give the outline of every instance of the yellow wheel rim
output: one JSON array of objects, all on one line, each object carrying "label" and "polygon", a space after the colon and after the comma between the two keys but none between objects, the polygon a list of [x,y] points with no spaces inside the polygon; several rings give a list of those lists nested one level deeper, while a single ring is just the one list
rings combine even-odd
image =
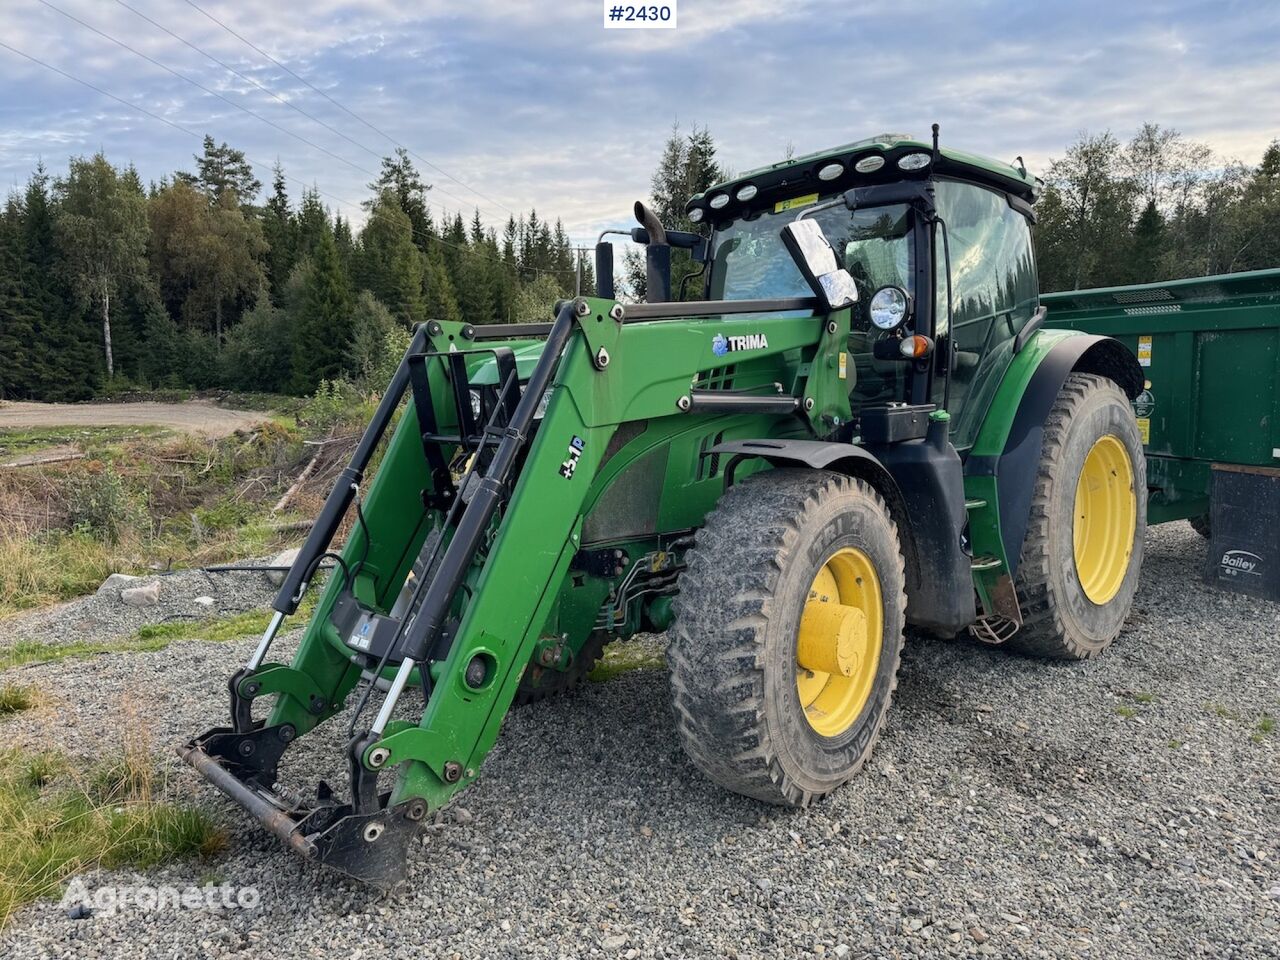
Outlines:
[{"label": "yellow wheel rim", "polygon": [[1094,604],[1103,605],[1115,597],[1124,581],[1132,554],[1137,515],[1133,468],[1127,449],[1115,435],[1105,435],[1096,441],[1086,457],[1077,485],[1074,504],[1073,541],[1076,571],[1085,594]]},{"label": "yellow wheel rim", "polygon": [[883,630],[883,608],[880,582],[870,558],[860,550],[845,547],[828,559],[815,577],[801,619],[796,648],[796,681],[800,702],[811,727],[822,736],[834,737],[849,729],[859,717],[871,695],[881,653]]}]

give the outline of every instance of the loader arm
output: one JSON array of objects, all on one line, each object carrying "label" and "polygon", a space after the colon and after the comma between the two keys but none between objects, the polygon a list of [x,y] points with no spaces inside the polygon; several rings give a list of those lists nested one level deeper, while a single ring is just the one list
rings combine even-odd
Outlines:
[{"label": "loader arm", "polygon": [[[182,748],[184,757],[295,850],[363,880],[386,886],[401,875],[406,846],[421,819],[475,780],[558,603],[563,603],[571,565],[582,553],[583,522],[598,497],[601,462],[621,424],[663,421],[678,424],[713,417],[731,433],[808,436],[849,419],[848,388],[833,375],[848,334],[849,311],[815,318],[812,303],[787,302],[766,313],[743,304],[708,305],[716,319],[690,318],[679,305],[624,325],[622,308],[610,301],[578,299],[562,307],[516,406],[468,429],[466,389],[513,362],[509,345],[485,346],[472,328],[433,323],[405,360],[394,384],[411,396],[366,495],[358,489],[366,462],[349,466],[330,501],[341,506],[324,512],[275,605],[281,615],[293,607],[347,507],[357,516],[336,573],[331,576],[290,665],[266,661],[279,617],[250,661],[231,681],[233,727],[213,730]],[[348,749],[351,801],[338,803],[323,786],[313,806],[276,787],[276,765],[289,742],[354,704]],[[717,396],[692,387],[700,373],[724,364],[719,337],[742,337],[742,382],[769,381]],[[675,531],[696,527],[722,487],[713,477],[665,521]],[[352,623],[385,649],[376,661],[353,644]],[[405,690],[421,690],[426,703],[418,720],[403,718]],[[271,695],[275,701],[265,721],[252,720],[252,701]],[[553,659],[568,660],[582,639],[575,639]],[[398,620],[391,614],[409,593],[412,599]],[[394,785],[377,781],[395,767]],[[588,605],[600,602],[587,584]],[[421,576],[409,579],[416,560]]]}]

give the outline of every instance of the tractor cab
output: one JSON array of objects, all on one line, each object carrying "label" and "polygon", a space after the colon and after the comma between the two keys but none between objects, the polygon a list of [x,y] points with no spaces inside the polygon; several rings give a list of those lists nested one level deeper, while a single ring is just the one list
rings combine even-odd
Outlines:
[{"label": "tractor cab", "polygon": [[1037,180],[1023,169],[897,135],[884,135],[755,170],[691,198],[687,208],[689,219],[709,227],[704,293],[707,300],[765,300],[809,296],[816,292],[782,237],[786,225],[812,219],[858,291],[850,316],[851,402],[853,412],[890,403],[933,404],[953,415],[952,439],[959,450],[971,447],[995,386],[1012,358],[1016,338],[1038,312],[1038,295],[1030,230]]}]

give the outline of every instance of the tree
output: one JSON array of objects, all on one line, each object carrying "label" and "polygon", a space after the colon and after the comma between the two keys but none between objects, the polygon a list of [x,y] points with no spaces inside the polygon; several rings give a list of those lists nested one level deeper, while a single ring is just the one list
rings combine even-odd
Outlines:
[{"label": "tree", "polygon": [[190,326],[211,332],[216,346],[222,345],[226,312],[255,301],[268,282],[260,258],[269,251],[258,219],[246,217],[231,188],[213,197],[180,180],[158,191],[151,201],[152,262],[163,299],[172,313],[182,316]]},{"label": "tree", "polygon": [[[668,229],[696,232],[699,228],[688,219],[685,208],[691,197],[728,178],[728,172],[716,159],[716,145],[708,128],[695,127],[688,136],[682,135],[679,124],[675,124],[664,146],[658,166],[651,179],[651,205],[658,218]],[[623,274],[632,292],[639,298],[646,296],[646,272],[644,255],[629,248],[625,255]],[[682,279],[699,271],[687,250],[673,248],[671,259],[672,296],[681,299]],[[700,299],[703,290],[692,280],[684,289],[683,299]]]},{"label": "tree", "polygon": [[79,302],[87,306],[95,304],[100,308],[105,364],[108,378],[114,376],[111,334],[111,300],[122,284],[145,274],[145,250],[149,232],[146,211],[146,199],[134,179],[122,177],[99,152],[92,159],[72,158],[67,178],[58,182],[59,208],[56,223],[66,276]]},{"label": "tree", "polygon": [[267,202],[261,218],[263,238],[267,246],[265,262],[266,275],[272,302],[279,307],[283,302],[283,290],[296,260],[298,243],[297,228],[291,209],[286,187],[286,180],[282,166],[278,162],[273,169],[273,191]]},{"label": "tree", "polygon": [[233,193],[239,202],[251,206],[261,189],[261,182],[254,176],[252,166],[247,160],[243,152],[230,147],[226,143],[216,144],[211,136],[205,135],[203,142],[203,153],[195,157],[197,168],[195,180],[204,191],[216,199],[221,199],[225,193]]},{"label": "tree", "polygon": [[350,372],[350,349],[353,335],[351,310],[352,300],[347,280],[340,263],[332,232],[324,232],[318,242],[301,293],[301,302],[293,321],[292,382],[295,393],[312,393],[322,380],[335,380]]},{"label": "tree", "polygon": [[1138,189],[1123,169],[1121,145],[1109,131],[1098,135],[1083,134],[1067,151],[1065,158],[1052,162],[1046,176],[1046,190],[1037,208],[1040,221],[1038,251],[1042,290],[1057,290],[1102,285],[1110,280],[1109,272],[1126,260]]},{"label": "tree", "polygon": [[366,209],[371,209],[383,200],[384,195],[389,191],[400,208],[408,218],[411,225],[411,234],[419,249],[425,252],[433,231],[425,195],[432,188],[423,182],[405,148],[398,146],[393,155],[382,158],[382,168],[378,179],[368,185],[375,196],[364,204]]},{"label": "tree", "polygon": [[387,191],[371,209],[369,217],[361,234],[358,277],[361,285],[369,290],[402,325],[409,327],[424,318],[423,289],[423,255],[413,240],[410,218],[401,208],[393,192]]}]

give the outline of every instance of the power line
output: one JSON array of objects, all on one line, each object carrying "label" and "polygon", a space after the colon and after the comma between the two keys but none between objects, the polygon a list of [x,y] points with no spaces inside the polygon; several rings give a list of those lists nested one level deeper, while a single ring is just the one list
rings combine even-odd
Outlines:
[{"label": "power line", "polygon": [[[115,0],[115,2],[179,42],[198,53],[240,79],[252,85],[305,118],[313,122],[381,161],[383,155],[310,113],[258,81],[197,46],[122,0]],[[439,187],[433,185],[428,187],[465,205],[467,201]],[[370,172],[357,167],[372,176]]]},{"label": "power line", "polygon": [[189,5],[228,33],[248,46],[316,93],[373,131],[407,152],[429,167],[471,192],[515,216],[515,212],[505,205],[460,180],[441,167],[404,145],[387,133],[366,120],[289,68],[191,0],[183,0]]},{"label": "power line", "polygon": [[[197,140],[202,140],[203,136],[199,133],[123,98],[91,82],[74,75],[0,40],[0,47],[116,102]],[[411,235],[429,243],[434,242],[462,251],[500,265],[507,265],[503,261],[446,240],[439,236],[424,235],[410,224]],[[309,190],[338,204],[358,211],[363,209],[361,205],[319,189],[315,184],[309,185],[299,178],[286,175],[286,178],[302,186],[304,193]],[[554,276],[572,271],[530,267],[523,268],[534,273]],[[242,154],[250,164],[263,170],[270,171],[273,167],[246,154]],[[441,205],[441,211],[448,211]]]},{"label": "power line", "polygon": [[364,174],[377,177],[373,172],[289,130],[194,80],[86,22],[63,10],[46,0],[37,0],[43,5],[72,21],[208,94],[285,134]]}]

